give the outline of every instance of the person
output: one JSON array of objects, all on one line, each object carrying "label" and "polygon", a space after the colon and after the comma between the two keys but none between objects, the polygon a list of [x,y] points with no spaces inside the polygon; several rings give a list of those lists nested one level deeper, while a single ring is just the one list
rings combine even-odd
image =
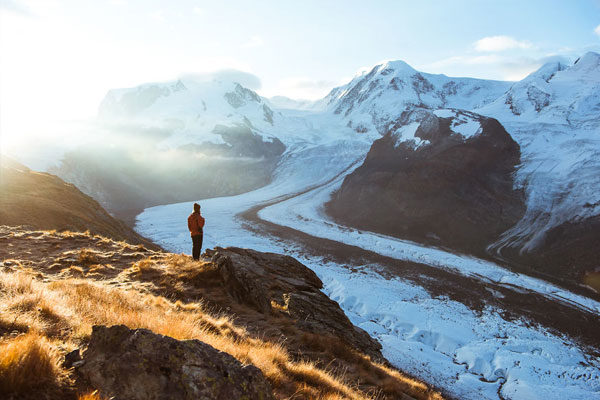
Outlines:
[{"label": "person", "polygon": [[190,232],[192,240],[193,245],[192,254],[194,260],[199,260],[202,245],[203,237],[203,229],[205,221],[200,212],[201,208],[198,203],[194,203],[193,208],[193,212],[188,218],[188,228]]}]

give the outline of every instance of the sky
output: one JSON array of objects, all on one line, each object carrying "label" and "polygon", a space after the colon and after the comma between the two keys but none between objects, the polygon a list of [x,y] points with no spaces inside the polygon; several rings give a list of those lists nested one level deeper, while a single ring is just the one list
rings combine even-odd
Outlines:
[{"label": "sky", "polygon": [[73,123],[94,117],[101,101],[109,89],[134,86],[148,82],[172,80],[184,75],[210,73],[224,70],[264,96],[283,95],[294,98],[315,99],[323,97],[334,87],[347,82],[359,71],[386,60],[403,60],[423,72],[504,80],[519,80],[539,67],[548,57],[562,56],[572,61],[589,50],[600,52],[600,0],[497,0],[427,0],[417,1],[289,0],[217,1],[179,0],[0,0],[0,133],[4,139],[63,128],[65,122]]}]

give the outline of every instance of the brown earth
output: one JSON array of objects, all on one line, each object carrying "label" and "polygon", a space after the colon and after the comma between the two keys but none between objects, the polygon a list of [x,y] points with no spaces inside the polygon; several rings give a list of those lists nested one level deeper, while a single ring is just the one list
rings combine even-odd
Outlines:
[{"label": "brown earth", "polygon": [[130,243],[141,244],[151,249],[160,249],[157,245],[137,233],[120,221],[108,214],[97,201],[86,195],[74,186],[51,174],[33,171],[22,165],[2,155],[0,170],[0,225],[22,225],[32,229],[67,231],[88,231],[92,234],[98,234],[118,240],[125,240]]}]

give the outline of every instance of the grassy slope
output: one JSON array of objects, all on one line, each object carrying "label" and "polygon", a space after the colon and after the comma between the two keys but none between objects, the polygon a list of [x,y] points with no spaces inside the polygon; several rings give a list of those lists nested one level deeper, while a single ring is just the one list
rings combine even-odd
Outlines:
[{"label": "grassy slope", "polygon": [[[16,392],[18,398],[81,398],[94,389],[76,383],[73,370],[65,370],[60,365],[61,357],[69,351],[85,345],[94,324],[124,324],[132,328],[144,328],[179,339],[196,338],[232,355],[243,363],[252,364],[261,369],[274,388],[278,399],[403,399],[406,393],[415,398],[426,399],[441,399],[440,395],[423,384],[387,366],[379,364],[351,348],[334,336],[320,336],[300,330],[293,319],[275,304],[270,315],[264,315],[233,301],[225,294],[215,265],[208,261],[193,262],[188,256],[160,252],[84,233],[58,233],[50,231],[32,231],[6,226],[0,228],[0,364],[0,397]],[[86,399],[100,398],[96,395]]]},{"label": "grassy slope", "polygon": [[24,225],[34,229],[49,229],[79,231],[88,231],[94,234],[99,234],[119,240],[126,240],[132,243],[143,244],[149,248],[158,249],[156,245],[136,233],[122,222],[110,216],[95,200],[81,192],[73,185],[66,183],[54,175],[32,171],[25,167],[3,156],[0,168],[0,225]]}]

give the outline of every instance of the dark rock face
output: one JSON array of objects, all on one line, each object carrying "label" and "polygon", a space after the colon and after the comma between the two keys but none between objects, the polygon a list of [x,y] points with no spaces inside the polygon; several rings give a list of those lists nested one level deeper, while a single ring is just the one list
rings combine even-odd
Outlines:
[{"label": "dark rock face", "polygon": [[266,140],[260,135],[253,132],[250,126],[243,125],[233,126],[229,126],[217,125],[213,132],[221,136],[226,144],[218,145],[213,145],[207,144],[196,147],[201,151],[207,149],[212,153],[214,149],[219,154],[232,157],[273,158],[280,156],[285,150],[285,146],[278,138],[270,138],[270,140]]},{"label": "dark rock face", "polygon": [[351,346],[358,349],[378,360],[382,359],[380,344],[369,336],[365,331],[353,325],[338,304],[320,291],[322,283],[315,273],[292,257],[273,253],[265,253],[239,248],[218,248],[206,252],[218,266],[225,289],[236,301],[250,306],[261,313],[270,313],[273,301],[282,310],[295,319],[300,329],[319,334],[330,334],[338,337]]},{"label": "dark rock face", "polygon": [[[346,177],[341,188],[327,205],[328,212],[339,221],[345,224],[417,241],[454,248],[479,254],[503,232],[519,220],[525,211],[523,194],[513,189],[513,173],[520,159],[519,147],[497,120],[454,109],[448,118],[439,117],[429,110],[418,109],[404,113],[390,124],[387,134],[374,142],[362,166]],[[399,132],[414,123],[418,123],[413,140],[404,140]],[[460,135],[462,124],[479,124],[479,131],[475,134]]]},{"label": "dark rock face", "polygon": [[179,341],[144,329],[131,330],[124,325],[110,327],[102,326],[94,326],[89,346],[83,354],[83,365],[77,369],[78,374],[103,395],[125,400],[192,399],[274,399],[271,388],[259,369],[253,366],[244,366],[229,354],[218,351],[209,345],[198,340]]},{"label": "dark rock face", "polygon": [[566,222],[546,232],[543,242],[536,247],[528,251],[521,251],[521,247],[512,247],[508,246],[501,249],[502,256],[531,267],[535,270],[542,273],[544,278],[548,279],[550,277],[564,283],[579,285],[582,281],[585,274],[592,271],[600,272],[600,216],[594,216],[582,220]]}]

